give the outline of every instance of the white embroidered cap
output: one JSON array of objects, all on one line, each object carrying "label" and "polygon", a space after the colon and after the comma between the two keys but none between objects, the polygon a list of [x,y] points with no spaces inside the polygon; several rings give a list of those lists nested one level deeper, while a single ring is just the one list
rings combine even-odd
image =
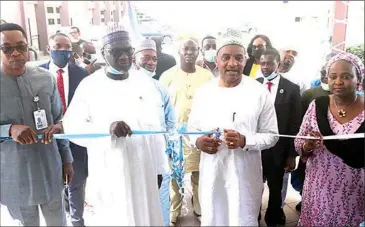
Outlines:
[{"label": "white embroidered cap", "polygon": [[237,45],[243,47],[244,47],[244,40],[242,32],[238,29],[234,28],[227,28],[227,30],[221,33],[217,40],[217,52],[223,47],[229,45]]},{"label": "white embroidered cap", "polygon": [[135,51],[135,55],[136,54],[141,51],[146,50],[152,50],[156,51],[156,44],[154,40],[150,39],[146,39],[141,41],[140,41],[137,46]]}]

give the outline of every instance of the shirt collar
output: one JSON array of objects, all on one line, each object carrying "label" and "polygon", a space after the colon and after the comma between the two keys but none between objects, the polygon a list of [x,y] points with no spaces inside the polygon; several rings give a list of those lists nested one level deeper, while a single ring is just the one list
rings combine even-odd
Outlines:
[{"label": "shirt collar", "polygon": [[57,73],[59,69],[62,69],[64,74],[65,72],[67,75],[68,71],[68,64],[63,68],[61,68],[54,64],[52,60],[51,59],[49,66],[49,71],[51,71],[53,73]]}]

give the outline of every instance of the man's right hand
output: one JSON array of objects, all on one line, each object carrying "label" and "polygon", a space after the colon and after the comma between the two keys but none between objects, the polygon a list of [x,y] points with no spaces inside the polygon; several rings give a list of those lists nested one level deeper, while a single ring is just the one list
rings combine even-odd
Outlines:
[{"label": "man's right hand", "polygon": [[119,121],[117,122],[113,122],[110,127],[110,134],[117,136],[118,138],[123,137],[130,136],[132,135],[132,131],[130,127],[123,121]]},{"label": "man's right hand", "polygon": [[31,144],[36,143],[38,142],[38,138],[36,134],[29,126],[23,125],[11,125],[10,130],[10,135],[13,139],[15,141],[23,145]]},{"label": "man's right hand", "polygon": [[196,147],[202,151],[209,154],[214,154],[218,152],[218,148],[221,144],[223,142],[219,139],[214,138],[213,139],[211,135],[204,135],[200,137],[199,137],[196,142]]}]

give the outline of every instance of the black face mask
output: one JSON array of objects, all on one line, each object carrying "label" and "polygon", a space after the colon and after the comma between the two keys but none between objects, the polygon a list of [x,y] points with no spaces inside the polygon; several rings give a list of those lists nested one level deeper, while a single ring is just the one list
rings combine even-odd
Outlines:
[{"label": "black face mask", "polygon": [[256,59],[260,59],[261,56],[265,50],[263,49],[252,49],[252,56],[256,57],[254,58]]}]

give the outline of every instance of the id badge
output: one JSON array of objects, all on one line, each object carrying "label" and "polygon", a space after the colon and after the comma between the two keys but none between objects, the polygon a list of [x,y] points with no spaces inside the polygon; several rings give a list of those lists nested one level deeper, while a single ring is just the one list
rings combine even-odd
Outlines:
[{"label": "id badge", "polygon": [[37,130],[41,130],[47,128],[48,126],[47,118],[46,117],[46,113],[44,109],[39,109],[41,110],[34,111],[34,117],[36,128]]}]

